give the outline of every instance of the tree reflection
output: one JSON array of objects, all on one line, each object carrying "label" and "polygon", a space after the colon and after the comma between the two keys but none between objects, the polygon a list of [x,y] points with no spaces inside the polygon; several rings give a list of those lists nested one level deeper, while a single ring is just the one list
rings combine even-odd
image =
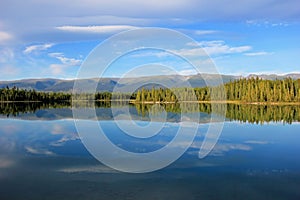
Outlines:
[{"label": "tree reflection", "polygon": [[[215,104],[203,103],[199,104],[193,103],[184,103],[178,104],[175,103],[159,104],[159,106],[155,104],[128,104],[128,102],[122,101],[79,101],[71,105],[71,102],[66,101],[50,103],[36,102],[26,103],[22,102],[14,103],[0,103],[0,114],[8,117],[13,116],[17,116],[21,114],[34,113],[38,111],[38,110],[66,108],[70,110],[69,114],[72,118],[72,111],[71,113],[72,106],[81,107],[95,107],[97,109],[105,108],[109,110],[112,107],[121,107],[130,106],[130,114],[136,116],[132,118],[141,117],[146,120],[149,119],[149,115],[159,115],[165,110],[170,121],[174,121],[170,118],[180,116],[180,113],[191,113],[198,112],[212,114],[213,109],[215,114],[222,113],[222,109],[226,108],[226,119],[236,121],[259,124],[271,122],[281,122],[285,123],[300,122],[300,106],[290,105],[261,105],[239,104],[228,104],[225,108],[224,104]],[[107,117],[114,119],[110,111]],[[100,111],[96,113],[98,115]]]}]

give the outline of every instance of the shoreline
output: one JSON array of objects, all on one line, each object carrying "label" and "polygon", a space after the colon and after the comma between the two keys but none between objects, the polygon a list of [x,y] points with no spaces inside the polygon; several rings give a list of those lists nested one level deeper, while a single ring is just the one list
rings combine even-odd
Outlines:
[{"label": "shoreline", "polygon": [[[83,102],[89,101],[100,102],[127,102],[133,104],[171,104],[186,103],[190,103],[209,104],[223,104],[250,105],[291,105],[300,106],[300,102],[254,102],[234,101],[230,100],[222,101],[181,101],[171,102],[155,101],[157,102],[149,101],[145,101],[125,100],[119,100],[113,99],[115,100],[77,100],[73,102]],[[68,102],[72,102],[71,100],[67,100],[63,101],[53,101],[49,102],[39,101],[0,101],[0,103],[51,103]]]},{"label": "shoreline", "polygon": [[247,105],[299,105],[300,107],[300,102],[253,102],[235,101],[230,100],[226,101],[186,101],[168,102],[161,102],[157,101],[157,102],[150,101],[146,101],[140,102],[142,101],[137,102],[133,100],[132,100],[128,102],[134,104],[169,104],[186,103],[191,103],[208,104],[231,104],[242,105],[240,104]]}]

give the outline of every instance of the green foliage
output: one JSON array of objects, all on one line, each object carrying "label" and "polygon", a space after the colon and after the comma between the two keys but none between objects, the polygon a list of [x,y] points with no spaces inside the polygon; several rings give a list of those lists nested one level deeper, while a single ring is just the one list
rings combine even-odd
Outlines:
[{"label": "green foliage", "polygon": [[[222,99],[232,101],[236,101],[248,103],[255,102],[266,102],[270,103],[275,102],[300,102],[300,79],[296,80],[289,78],[282,80],[264,80],[257,78],[252,78],[248,79],[244,78],[243,79],[232,81],[224,85],[224,88],[226,95],[219,89],[223,86],[197,88],[191,89],[193,88],[156,88],[148,89],[142,88],[134,93],[133,94],[116,92],[99,92],[94,95],[90,93],[82,94],[77,94],[73,97],[77,100],[87,100],[108,101],[115,100],[126,101],[133,100],[137,103],[175,103],[179,101],[183,102],[186,101],[208,101],[218,99]],[[54,92],[39,92],[32,90],[20,89],[15,87],[11,88],[6,88],[0,89],[0,102],[11,101],[39,101],[43,102],[66,101],[70,101],[72,97],[70,93]]]},{"label": "green foliage", "polygon": [[264,80],[257,78],[252,78],[248,79],[244,79],[236,80],[232,82],[225,84],[225,88],[227,96],[227,100],[247,102],[300,102],[300,79],[296,80],[289,78],[282,80]]},{"label": "green foliage", "polygon": [[112,93],[110,92],[102,92],[100,93],[101,92],[95,94],[95,99],[97,100],[110,101],[112,97]]},{"label": "green foliage", "polygon": [[[162,89],[163,88],[148,90],[143,88],[136,92],[136,102],[169,102],[175,103],[179,101],[191,101],[195,100],[201,101],[222,100],[222,99],[231,101],[250,102],[300,102],[300,79],[296,80],[289,78],[282,80],[264,80],[257,78],[252,78],[248,79],[244,78],[243,79],[232,81],[224,85],[225,94],[223,94],[220,86],[211,88],[210,87],[196,88],[192,89],[188,88],[184,88]],[[210,96],[214,93],[214,97]]]},{"label": "green foliage", "polygon": [[167,103],[170,102],[174,103],[178,101],[177,99],[178,99],[175,94],[180,89],[176,88],[171,90],[172,89],[163,89],[161,88],[157,89],[151,88],[153,89],[148,89],[142,88],[142,89],[137,91],[133,96],[136,103],[142,102],[153,103],[163,102]]},{"label": "green foliage", "polygon": [[38,92],[34,90],[19,89],[19,88],[14,87],[10,89],[11,88],[5,87],[7,88],[0,89],[0,100],[1,102],[20,101],[35,101],[46,102],[65,101],[69,101],[71,97],[71,94],[67,93],[57,92]]}]

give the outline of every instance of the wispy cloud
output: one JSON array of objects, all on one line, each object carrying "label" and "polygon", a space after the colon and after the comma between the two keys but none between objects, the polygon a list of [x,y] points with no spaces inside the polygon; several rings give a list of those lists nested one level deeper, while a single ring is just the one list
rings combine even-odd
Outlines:
[{"label": "wispy cloud", "polygon": [[211,30],[196,30],[195,33],[197,35],[203,35],[214,34],[218,32],[219,31]]},{"label": "wispy cloud", "polygon": [[103,34],[107,33],[111,33],[118,32],[122,31],[136,28],[135,26],[123,25],[105,25],[103,26],[62,26],[56,27],[56,29],[69,32],[87,33],[103,33]]},{"label": "wispy cloud", "polygon": [[[197,43],[199,44],[193,43],[188,43],[185,45],[189,48],[177,49],[170,50],[174,53],[183,56],[206,56],[207,54],[210,56],[229,54],[243,53],[248,51],[252,49],[252,47],[248,45],[236,46],[230,46],[225,43],[226,42],[221,40],[217,40],[215,41],[204,41]],[[132,57],[147,57],[154,56],[158,57],[171,56],[171,54],[167,52],[140,52],[142,53],[132,55]]]},{"label": "wispy cloud", "polygon": [[73,58],[69,58],[65,57],[62,53],[53,53],[49,55],[59,60],[62,63],[56,64],[50,64],[49,68],[52,75],[64,75],[66,70],[70,67],[80,66],[82,60]]},{"label": "wispy cloud", "polygon": [[48,56],[56,59],[60,61],[60,63],[56,63],[50,64],[49,69],[50,69],[50,73],[54,75],[62,75],[64,74],[66,69],[70,67],[80,66],[82,62],[82,60],[80,59],[66,57],[63,53],[57,52],[53,53],[49,53]]},{"label": "wispy cloud", "polygon": [[224,41],[220,40],[215,40],[217,41],[204,41],[199,43],[200,47],[201,45],[209,55],[222,54],[243,53],[252,49],[252,47],[248,45],[236,46],[231,46],[227,45]]},{"label": "wispy cloud", "polygon": [[275,53],[271,52],[259,51],[261,52],[254,52],[244,53],[244,55],[249,56],[258,56],[271,55]]},{"label": "wispy cloud", "polygon": [[[56,30],[83,32],[107,32],[109,27],[102,27],[97,25],[108,25],[119,26],[149,26],[176,25],[178,28],[178,22],[186,25],[192,22],[225,22],[248,21],[248,23],[253,23],[254,19],[267,19],[272,21],[271,26],[281,25],[286,23],[277,21],[299,20],[300,16],[300,9],[298,0],[280,1],[274,1],[266,0],[254,1],[248,0],[237,2],[233,0],[223,1],[216,1],[204,0],[200,1],[192,0],[171,0],[163,1],[155,0],[147,2],[138,0],[106,1],[98,1],[92,0],[83,6],[79,1],[74,2],[54,0],[50,3],[44,2],[40,4],[37,13],[36,0],[27,0],[26,2],[20,1],[6,1],[1,4],[0,10],[1,16],[5,21],[3,27],[10,31],[16,39],[29,42],[42,41],[56,41],[78,39],[77,37],[60,37],[65,36],[62,32]],[[199,35],[211,33],[212,32],[201,32],[200,30]],[[20,26],[20,19],[22,19],[22,26]]]},{"label": "wispy cloud", "polygon": [[[280,1],[265,0],[257,1],[246,0],[238,3],[232,0],[222,2],[205,0],[201,1],[189,0],[172,0],[162,1],[156,0],[145,2],[138,0],[108,1],[100,1],[92,0],[83,6],[81,2],[75,1],[71,3],[67,1],[52,0],[51,3],[43,2],[39,4],[37,13],[36,0],[28,0],[26,1],[3,1],[0,7],[0,45],[4,44],[14,48],[15,58],[15,63],[9,63],[21,69],[19,75],[11,76],[13,79],[27,77],[41,77],[41,67],[45,66],[47,77],[50,64],[52,71],[56,74],[62,73],[68,63],[72,65],[78,64],[75,50],[68,51],[67,58],[62,58],[54,63],[52,58],[45,58],[44,53],[48,53],[49,48],[54,44],[58,44],[55,49],[62,48],[62,52],[66,48],[75,48],[80,49],[80,54],[87,55],[96,41],[102,42],[110,35],[120,31],[149,26],[171,28],[181,31],[197,39],[205,37],[209,40],[226,40],[222,41],[212,42],[214,44],[203,44],[203,48],[215,59],[223,56],[224,59],[216,60],[216,65],[226,73],[236,73],[236,70],[247,71],[251,68],[256,71],[261,70],[273,70],[284,65],[289,72],[297,70],[296,60],[297,48],[297,33],[299,29],[300,9],[298,0]],[[276,61],[265,59],[251,59],[245,56],[253,56],[266,55],[265,53],[251,52],[255,49],[274,51],[278,46],[282,46],[282,51],[276,51]],[[182,49],[182,53],[189,55],[200,56],[204,53],[195,46],[194,49]],[[65,70],[69,77],[76,73],[74,67],[73,70]],[[161,52],[158,56],[163,56],[166,54]],[[267,38],[270,42],[262,42]],[[20,19],[22,19],[22,24],[20,27]],[[267,27],[262,33],[261,29]],[[282,31],[276,33],[277,29]],[[285,40],[280,40],[283,36]],[[26,56],[32,54],[36,56]],[[114,73],[118,74],[118,69]]]},{"label": "wispy cloud", "polygon": [[61,61],[62,64],[69,66],[79,66],[81,64],[82,60],[80,59],[71,58],[65,57],[63,53],[49,53],[48,55],[51,57],[58,59],[60,61]]},{"label": "wispy cloud", "polygon": [[281,26],[279,27],[283,26],[285,27],[290,25],[289,23],[285,22],[274,22],[266,20],[246,20],[246,24],[250,25],[251,26],[255,26],[270,27],[277,27]]},{"label": "wispy cloud", "polygon": [[252,47],[248,45],[238,46],[231,46],[227,45],[224,41],[202,41],[204,42],[199,42],[199,44],[201,48],[192,48],[176,50],[174,52],[184,56],[204,56],[207,54],[206,53],[210,56],[226,54],[230,54],[241,53],[246,52],[252,49]]},{"label": "wispy cloud", "polygon": [[27,46],[23,52],[25,54],[29,54],[33,52],[43,51],[48,49],[52,47],[55,44],[49,43],[46,44],[36,45]]},{"label": "wispy cloud", "polygon": [[2,31],[0,31],[0,44],[1,44],[5,43],[13,38],[14,37],[10,34],[6,32]]}]

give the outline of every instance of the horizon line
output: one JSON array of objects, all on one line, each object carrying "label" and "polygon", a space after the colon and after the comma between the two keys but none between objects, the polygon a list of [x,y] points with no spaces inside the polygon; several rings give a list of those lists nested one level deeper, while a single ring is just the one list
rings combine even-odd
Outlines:
[{"label": "horizon line", "polygon": [[180,76],[184,77],[202,75],[211,75],[230,76],[242,77],[246,78],[250,76],[263,76],[261,75],[270,76],[274,75],[277,76],[281,76],[296,75],[300,75],[300,71],[298,72],[276,73],[255,72],[254,72],[242,74],[234,73],[230,74],[224,73],[215,74],[217,73],[202,73],[185,75],[179,74],[169,74],[163,75],[165,74],[155,75],[150,75],[132,76],[128,77],[114,76],[96,77],[84,78],[79,78],[79,79],[76,77],[72,78],[54,77],[26,77],[18,79],[12,79],[4,80],[0,80],[0,82],[23,81],[21,80],[37,80],[48,79],[61,80],[70,81],[84,79],[102,79],[100,78],[111,79],[130,78],[135,78],[150,77],[169,76]]}]

